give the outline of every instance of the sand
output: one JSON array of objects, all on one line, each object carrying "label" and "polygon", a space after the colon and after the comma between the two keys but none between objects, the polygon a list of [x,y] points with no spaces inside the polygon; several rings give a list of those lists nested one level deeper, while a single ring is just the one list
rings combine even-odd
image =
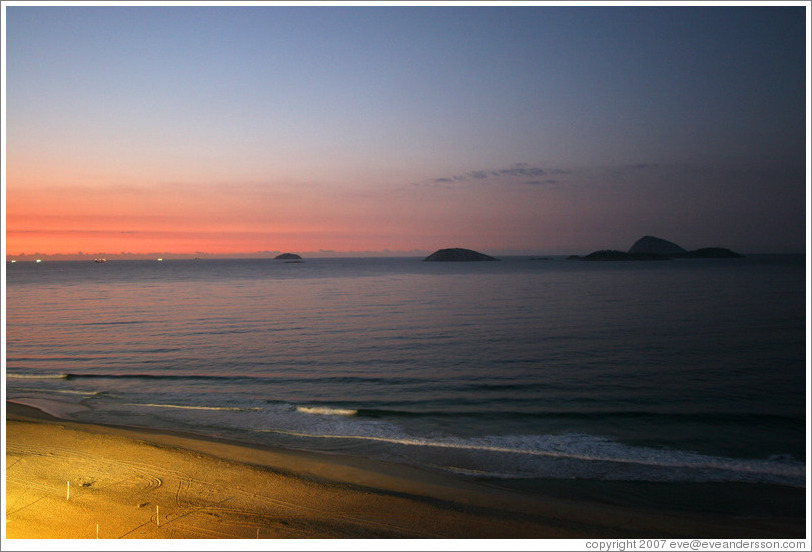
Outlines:
[{"label": "sand", "polygon": [[180,539],[530,539],[647,537],[674,538],[804,537],[804,520],[773,518],[740,519],[728,516],[642,510],[587,500],[509,490],[432,471],[358,458],[254,447],[178,433],[77,423],[54,418],[30,407],[8,402],[6,420],[6,539]]}]

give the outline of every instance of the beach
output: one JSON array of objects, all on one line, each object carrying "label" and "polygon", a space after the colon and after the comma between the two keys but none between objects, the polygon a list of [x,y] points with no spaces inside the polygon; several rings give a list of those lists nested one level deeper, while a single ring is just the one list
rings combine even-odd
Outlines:
[{"label": "beach", "polygon": [[[58,419],[26,405],[6,402],[6,537],[10,539],[344,539],[562,539],[637,537],[682,538],[804,538],[804,518],[800,517],[740,517],[624,507],[600,501],[523,492],[428,470],[353,457],[257,447],[175,432],[79,423]],[[792,494],[802,500],[803,489],[789,489]]]}]

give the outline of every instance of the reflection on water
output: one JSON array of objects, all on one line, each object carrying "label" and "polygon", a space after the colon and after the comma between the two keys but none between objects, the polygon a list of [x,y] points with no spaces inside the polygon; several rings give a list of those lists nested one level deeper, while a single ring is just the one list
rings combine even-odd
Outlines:
[{"label": "reflection on water", "polygon": [[[71,417],[227,433],[241,439],[382,455],[472,472],[563,477],[607,477],[606,461],[638,467],[613,471],[615,477],[664,477],[634,459],[669,449],[667,477],[700,478],[794,473],[804,458],[804,259],[780,257],[719,261],[675,261],[656,263],[588,263],[559,260],[536,262],[511,257],[497,263],[423,263],[416,259],[312,259],[296,265],[267,260],[111,261],[104,263],[17,263],[8,269],[7,364],[9,397],[83,404]],[[727,476],[707,467],[706,457],[719,458]],[[556,450],[571,460],[550,460]]]}]

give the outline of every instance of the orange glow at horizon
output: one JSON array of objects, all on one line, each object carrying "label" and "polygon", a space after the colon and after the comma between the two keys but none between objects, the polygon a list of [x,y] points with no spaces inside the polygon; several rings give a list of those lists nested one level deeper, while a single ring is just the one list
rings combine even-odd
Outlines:
[{"label": "orange glow at horizon", "polygon": [[329,208],[329,203],[313,194],[301,193],[289,186],[176,185],[92,187],[86,186],[17,185],[8,187],[6,241],[8,255],[39,253],[46,254],[104,253],[115,254],[122,252],[141,254],[155,252],[228,254],[283,249],[308,250],[351,245],[350,228],[344,228]]},{"label": "orange glow at horizon", "polygon": [[107,255],[160,253],[229,255],[271,251],[316,252],[323,250],[350,252],[434,250],[446,246],[492,247],[516,244],[509,235],[538,219],[536,212],[521,214],[522,198],[509,198],[494,191],[461,194],[457,191],[398,187],[285,182],[216,183],[132,184],[126,179],[103,186],[53,183],[34,177],[20,177],[7,187],[6,256],[38,253],[48,255],[103,254]]}]

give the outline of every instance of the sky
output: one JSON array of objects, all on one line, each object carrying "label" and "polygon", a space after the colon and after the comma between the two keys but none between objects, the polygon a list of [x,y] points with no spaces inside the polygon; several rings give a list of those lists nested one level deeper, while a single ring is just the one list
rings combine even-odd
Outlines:
[{"label": "sky", "polygon": [[598,249],[626,249],[644,235],[655,235],[690,249],[717,245],[746,253],[805,252],[808,178],[807,9],[802,2],[792,6],[425,6],[73,6],[43,6],[5,2],[5,256],[146,253],[221,255],[272,252],[373,254],[422,253],[445,247],[465,247],[493,254],[582,254]]}]

